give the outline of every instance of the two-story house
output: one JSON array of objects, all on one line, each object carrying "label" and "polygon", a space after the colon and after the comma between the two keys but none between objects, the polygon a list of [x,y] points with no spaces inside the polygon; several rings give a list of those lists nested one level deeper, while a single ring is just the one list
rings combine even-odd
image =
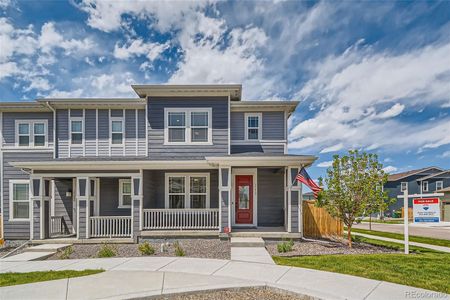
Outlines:
[{"label": "two-story house", "polygon": [[[387,214],[392,215],[393,212],[397,210],[401,210],[403,206],[403,198],[397,198],[398,195],[402,195],[405,190],[410,194],[430,194],[440,192],[444,189],[450,187],[450,170],[443,170],[437,167],[429,167],[395,174],[388,175],[388,181],[383,188],[388,191],[389,197],[397,199],[396,202],[389,206]],[[445,212],[446,206],[448,212],[450,207],[445,199],[443,198],[441,203],[442,211],[441,219],[446,219],[445,216],[450,213]],[[412,208],[412,197],[409,200],[409,207]]]},{"label": "two-story house", "polygon": [[294,180],[299,168],[310,166],[317,158],[310,155],[291,155],[287,153],[288,134],[287,121],[299,102],[292,101],[241,101],[241,85],[133,85],[138,98],[122,99],[39,99],[34,102],[0,103],[1,155],[1,209],[5,239],[43,240],[58,236],[71,236],[78,239],[112,237],[136,238],[146,236],[195,232],[223,235],[238,230],[272,227],[294,236],[302,235],[301,186]]}]

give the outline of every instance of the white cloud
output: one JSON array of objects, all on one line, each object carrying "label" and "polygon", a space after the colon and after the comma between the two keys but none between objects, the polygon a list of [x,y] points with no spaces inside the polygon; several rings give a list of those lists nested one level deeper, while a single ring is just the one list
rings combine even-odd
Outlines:
[{"label": "white cloud", "polygon": [[65,52],[66,56],[73,53],[77,53],[80,51],[85,52],[91,49],[95,46],[94,42],[88,38],[80,39],[81,40],[73,39],[65,39],[63,35],[56,31],[54,23],[48,22],[43,25],[41,30],[41,34],[39,38],[39,45],[42,52],[46,53],[50,53],[53,49],[58,48],[62,48]]},{"label": "white cloud", "polygon": [[163,44],[157,43],[152,43],[150,42],[146,43],[141,39],[136,39],[131,41],[126,45],[120,46],[117,42],[114,48],[114,57],[125,60],[130,58],[134,56],[138,56],[145,55],[149,61],[153,61],[159,56],[169,47],[168,43]]},{"label": "white cloud", "polygon": [[321,150],[320,153],[324,153],[335,152],[340,150],[343,149],[343,145],[342,143],[338,143],[338,144],[330,146],[331,147],[327,147]]},{"label": "white cloud", "polygon": [[41,77],[37,77],[33,76],[30,80],[31,82],[29,86],[25,89],[25,91],[29,91],[33,89],[35,89],[41,91],[47,91],[51,89],[52,87],[52,86],[47,79]]},{"label": "white cloud", "polygon": [[445,152],[441,155],[443,158],[450,158],[450,151],[447,151]]},{"label": "white cloud", "polygon": [[387,167],[383,168],[384,171],[389,174],[397,171],[399,169],[395,167],[390,165],[391,166],[385,166]]},{"label": "white cloud", "polygon": [[377,115],[377,118],[383,119],[390,118],[397,116],[404,110],[405,107],[406,106],[399,103],[397,103],[392,106],[392,107],[385,111]]},{"label": "white cloud", "polygon": [[10,5],[11,5],[11,0],[0,0],[0,8],[5,9]]},{"label": "white cloud", "polygon": [[5,63],[0,63],[0,80],[4,78],[12,76],[18,74],[20,74],[20,71],[15,62],[7,62]]},{"label": "white cloud", "polygon": [[316,166],[318,167],[325,168],[331,167],[333,162],[334,161],[325,161],[320,163]]}]

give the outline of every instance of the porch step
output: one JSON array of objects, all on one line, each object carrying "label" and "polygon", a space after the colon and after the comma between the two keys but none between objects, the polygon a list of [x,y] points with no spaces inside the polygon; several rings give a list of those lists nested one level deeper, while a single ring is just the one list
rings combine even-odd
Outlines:
[{"label": "porch step", "polygon": [[263,239],[259,237],[231,237],[231,247],[265,247],[265,243]]},{"label": "porch step", "polygon": [[56,252],[64,249],[72,245],[73,244],[40,244],[42,245],[33,246],[26,249],[26,252]]}]

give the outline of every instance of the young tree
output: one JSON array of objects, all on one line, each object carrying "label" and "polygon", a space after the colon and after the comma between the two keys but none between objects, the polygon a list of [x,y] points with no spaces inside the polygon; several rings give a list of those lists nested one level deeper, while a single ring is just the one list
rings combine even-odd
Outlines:
[{"label": "young tree", "polygon": [[[323,207],[333,216],[341,220],[346,225],[348,232],[348,243],[350,248],[352,247],[351,232],[353,224],[360,222],[362,217],[374,211],[379,211],[385,208],[389,203],[387,193],[383,191],[383,186],[387,180],[387,175],[382,169],[382,165],[375,154],[360,153],[356,150],[351,150],[347,155],[340,157],[338,155],[334,156],[333,164],[327,171],[327,176],[325,179],[325,184],[326,188],[321,191],[318,196],[317,205]],[[319,181],[322,187],[323,181],[321,177]]]}]

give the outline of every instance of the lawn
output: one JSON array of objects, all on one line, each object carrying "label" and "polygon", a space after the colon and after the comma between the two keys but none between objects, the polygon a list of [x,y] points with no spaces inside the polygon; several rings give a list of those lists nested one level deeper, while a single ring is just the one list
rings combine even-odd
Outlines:
[{"label": "lawn", "polygon": [[[403,224],[403,219],[399,220],[373,220],[371,221],[372,223],[385,224]],[[370,223],[370,221],[369,220],[365,219],[361,221],[363,222],[361,223]]]},{"label": "lawn", "polygon": [[[433,238],[416,236],[412,235],[409,235],[409,241],[423,243],[433,245],[448,247],[450,247],[450,240],[446,240]],[[404,239],[404,235],[399,233],[394,233],[386,232],[371,230],[355,228],[352,228],[352,232],[358,233],[369,234],[371,235],[383,237],[395,239],[402,240]]]},{"label": "lawn", "polygon": [[[375,246],[379,246],[395,250],[402,252],[404,251],[404,243],[403,245],[401,240],[399,243],[379,240],[364,237],[356,235],[353,235],[352,240],[355,242],[360,242],[373,245]],[[433,250],[431,249],[414,246],[410,245],[409,248],[409,252],[412,253],[441,253],[443,252]]]},{"label": "lawn", "polygon": [[372,279],[379,280],[412,286],[446,293],[450,293],[450,254],[439,253],[407,254],[376,254],[354,255],[333,255],[288,257],[272,257],[277,264],[291,266],[322,270],[358,276]]},{"label": "lawn", "polygon": [[39,272],[17,273],[4,273],[0,274],[0,286],[7,286],[23,284],[31,283],[36,282],[53,280],[69,278],[78,277],[96,274],[105,271],[103,270],[84,270],[82,271],[49,271]]}]

